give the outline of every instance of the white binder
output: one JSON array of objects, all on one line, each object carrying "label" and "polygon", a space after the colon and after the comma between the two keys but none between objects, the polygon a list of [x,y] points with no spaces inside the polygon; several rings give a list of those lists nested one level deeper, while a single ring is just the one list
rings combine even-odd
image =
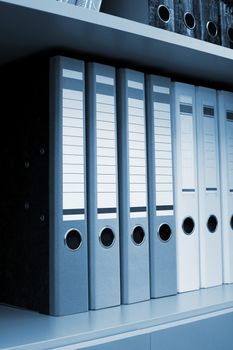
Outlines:
[{"label": "white binder", "polygon": [[159,76],[147,75],[147,134],[148,172],[149,223],[150,239],[150,267],[151,297],[153,298],[176,294],[177,290],[176,253],[176,235],[174,201],[174,182],[173,159],[173,139],[171,113],[171,82],[169,78]]},{"label": "white binder", "polygon": [[199,220],[200,242],[200,259],[201,287],[204,288],[222,284],[222,248],[221,225],[220,193],[219,158],[218,127],[217,108],[216,91],[212,89],[201,87],[196,87],[197,115],[197,130],[198,152],[198,173],[199,195]]},{"label": "white binder", "polygon": [[146,148],[146,129],[145,106],[144,79],[144,74],[139,72],[121,68],[118,72],[118,115],[119,121],[118,125],[119,147],[119,188],[120,210],[121,256],[122,303],[127,304],[150,299],[149,266],[148,215],[147,204],[147,171]]},{"label": "white binder", "polygon": [[86,183],[85,179],[86,173],[85,155],[86,151],[85,142],[85,85],[84,62],[63,57],[56,57],[51,60],[51,100],[50,133],[50,227],[50,297],[51,315],[64,315],[88,310],[88,280],[86,206]]},{"label": "white binder", "polygon": [[90,309],[98,309],[118,305],[120,304],[120,265],[119,242],[119,224],[117,170],[117,130],[116,107],[116,89],[115,68],[110,66],[94,63],[87,64],[88,88],[88,115],[87,119],[88,161],[88,226],[89,248],[89,276],[90,286],[89,290],[90,300]]},{"label": "white binder", "polygon": [[220,148],[221,190],[221,202],[222,224],[223,261],[223,283],[233,283],[233,93],[225,91],[218,91],[218,103],[219,135]]},{"label": "white binder", "polygon": [[177,284],[178,292],[184,292],[199,289],[200,285],[199,262],[199,257],[198,198],[197,171],[196,144],[195,105],[195,87],[191,85],[176,82],[173,86],[173,103],[174,113],[173,118],[174,124],[175,146],[175,168],[176,188],[175,195],[176,217],[177,264]]}]

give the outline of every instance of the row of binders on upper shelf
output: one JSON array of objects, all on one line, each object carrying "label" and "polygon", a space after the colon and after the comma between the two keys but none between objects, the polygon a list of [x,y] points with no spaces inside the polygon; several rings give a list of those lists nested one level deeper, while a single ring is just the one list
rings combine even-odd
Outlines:
[{"label": "row of binders on upper shelf", "polygon": [[[43,127],[42,136],[49,134],[49,154],[44,167],[35,157],[25,163],[23,174],[7,174],[4,184],[16,185],[14,190],[17,194],[23,185],[27,188],[33,184],[24,213],[11,205],[9,211],[5,210],[4,221],[8,215],[8,221],[2,232],[2,253],[6,252],[5,257],[8,274],[2,289],[6,288],[5,302],[28,307],[31,294],[34,302],[37,297],[37,305],[29,306],[44,312],[41,306],[42,301],[48,304],[47,314],[62,315],[132,303],[233,282],[233,93],[171,81],[168,77],[156,76],[133,70],[77,60],[60,56],[50,59],[49,70],[39,71],[39,65],[32,64],[32,72],[27,64],[15,73],[11,68],[6,74],[7,84],[12,87],[11,74],[16,84],[22,85],[21,91],[15,86],[19,99],[10,104],[13,95],[7,97],[8,85],[4,85],[2,103],[8,105],[8,116],[3,123],[10,123],[12,151],[7,151],[4,170],[13,162],[13,154],[22,146],[24,157],[30,144],[32,154],[36,148],[34,142],[42,123],[36,125],[33,114],[45,117],[46,124],[49,104],[49,125]],[[35,213],[30,212],[30,202],[36,201],[35,212],[42,201],[43,192],[46,199],[43,203],[44,208],[48,207],[43,223],[37,223]],[[39,110],[45,101],[48,85],[50,89],[49,99],[44,110]],[[40,156],[45,157],[47,146],[40,149]],[[43,178],[50,183],[39,186]],[[13,292],[18,278],[17,293]],[[7,201],[3,199],[3,208],[7,207]],[[6,145],[9,133],[6,128]],[[49,223],[46,227],[46,214]],[[19,135],[21,126],[23,136]]]},{"label": "row of binders on upper shelf", "polygon": [[133,2],[128,0],[102,0],[101,11],[147,24],[163,29],[171,31],[209,42],[227,47],[233,48],[233,2],[230,0],[171,0],[134,0]]}]

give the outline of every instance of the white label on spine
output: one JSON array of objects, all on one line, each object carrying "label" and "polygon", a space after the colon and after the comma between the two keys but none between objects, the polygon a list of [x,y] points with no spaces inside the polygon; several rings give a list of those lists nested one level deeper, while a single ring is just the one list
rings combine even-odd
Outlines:
[{"label": "white label on spine", "polygon": [[[130,218],[147,217],[147,192],[146,169],[146,156],[145,123],[144,93],[144,84],[133,80],[128,80],[128,88],[131,89],[130,97],[128,97],[128,141],[129,163],[129,192]],[[143,97],[141,98],[138,96],[134,95],[133,91],[137,92],[137,89]]]},{"label": "white label on spine", "polygon": [[[227,130],[226,129],[227,139],[227,156],[228,174],[228,178],[229,190],[232,195],[233,195],[233,121],[232,119],[228,119],[226,124]],[[229,112],[232,114],[233,116],[233,112]]]},{"label": "white label on spine", "polygon": [[117,217],[117,170],[116,148],[117,142],[116,137],[115,90],[114,86],[115,82],[115,79],[108,76],[100,75],[96,75],[96,84],[98,84],[96,88],[97,93],[96,94],[96,141],[97,189],[97,219],[113,219]]},{"label": "white label on spine", "polygon": [[[181,118],[180,122],[181,128],[180,132],[181,136],[181,161],[182,171],[181,169],[182,189],[184,191],[196,191],[195,176],[195,171],[194,148],[194,132],[192,104],[180,104],[180,118]],[[187,101],[191,101],[188,98]]]},{"label": "white label on spine", "polygon": [[[209,190],[217,190],[217,162],[216,151],[217,139],[215,123],[215,119],[214,115],[209,116],[205,114],[203,116],[204,120],[203,121],[204,143],[204,150],[205,172],[205,181],[206,189]],[[210,109],[213,110],[213,107]]]},{"label": "white label on spine", "polygon": [[63,173],[63,221],[76,220],[85,220],[85,208],[84,171],[84,103],[83,80],[83,72],[66,69],[62,69],[62,79],[64,79],[64,87],[62,90],[62,108],[63,152],[62,163]]},{"label": "white label on spine", "polygon": [[154,95],[153,111],[154,113],[154,144],[155,160],[154,158],[155,166],[155,178],[156,200],[156,216],[170,216],[174,215],[173,204],[173,175],[172,152],[172,145],[171,116],[169,98],[170,90],[169,88],[156,85],[153,85],[153,92],[158,94]]}]

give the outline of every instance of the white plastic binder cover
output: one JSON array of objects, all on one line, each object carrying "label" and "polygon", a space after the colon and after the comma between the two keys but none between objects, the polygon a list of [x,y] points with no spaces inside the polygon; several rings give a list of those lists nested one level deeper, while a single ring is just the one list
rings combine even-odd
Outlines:
[{"label": "white plastic binder cover", "polygon": [[222,284],[222,247],[221,224],[220,194],[219,157],[219,148],[217,108],[216,91],[214,90],[202,87],[197,87],[197,129],[198,151],[198,172],[199,194],[199,220],[200,242],[200,259],[201,287],[205,288]]},{"label": "white plastic binder cover", "polygon": [[177,290],[176,265],[176,249],[174,203],[173,184],[174,180],[173,163],[173,154],[171,108],[171,82],[169,78],[157,76],[147,75],[147,133],[148,155],[148,185],[149,207],[150,248],[150,267],[151,297],[153,298],[176,294]]},{"label": "white plastic binder cover", "polygon": [[116,107],[116,89],[115,68],[108,66],[95,63],[91,63],[87,65],[88,69],[88,176],[88,222],[89,244],[90,302],[90,309],[96,309],[119,305],[120,303],[120,277],[119,232],[118,188],[117,163],[117,130]]},{"label": "white plastic binder cover", "polygon": [[198,207],[197,163],[196,156],[196,125],[195,116],[196,112],[195,105],[195,88],[194,86],[177,82],[173,84],[173,108],[174,113],[173,117],[175,137],[175,170],[176,186],[175,197],[176,213],[177,267],[177,285],[179,292],[184,292],[199,289],[200,285],[199,262],[199,230]]},{"label": "white plastic binder cover", "polygon": [[50,129],[50,233],[50,301],[51,313],[55,315],[64,315],[88,310],[88,280],[87,247],[86,208],[86,189],[85,176],[86,172],[85,161],[85,87],[84,62],[63,57],[56,57],[51,60],[51,104]]},{"label": "white plastic binder cover", "polygon": [[233,93],[225,91],[218,91],[218,102],[219,112],[218,116],[219,122],[219,131],[221,175],[221,195],[222,231],[223,253],[223,279],[224,283],[233,283],[233,207]]},{"label": "white plastic binder cover", "polygon": [[148,229],[147,190],[147,171],[146,148],[146,132],[144,78],[144,74],[139,72],[126,69],[121,69],[118,73],[118,88],[119,108],[118,113],[119,121],[118,125],[119,145],[119,160],[120,158],[119,175],[120,217],[121,247],[122,301],[125,304],[146,300],[150,298],[149,269],[149,252]]}]

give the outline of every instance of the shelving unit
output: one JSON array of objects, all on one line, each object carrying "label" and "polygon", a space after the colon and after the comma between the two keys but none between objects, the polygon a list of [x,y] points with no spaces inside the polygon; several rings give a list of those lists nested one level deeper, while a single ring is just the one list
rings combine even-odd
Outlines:
[{"label": "shelving unit", "polygon": [[[0,65],[26,56],[44,52],[68,54],[75,57],[85,57],[85,59],[107,61],[119,66],[128,66],[143,70],[171,76],[176,79],[197,82],[204,85],[208,83],[215,87],[233,90],[233,50],[204,42],[124,19],[72,6],[52,0],[0,0]],[[122,305],[118,307],[69,316],[56,318],[20,309],[4,306],[0,306],[0,349],[22,349],[26,350],[55,349],[61,347],[68,350],[81,349],[142,349],[149,350],[166,349],[176,342],[178,349],[201,349],[208,345],[215,349],[230,349],[233,342],[233,336],[231,327],[233,320],[233,285],[222,286],[173,296],[127,306]]]}]

